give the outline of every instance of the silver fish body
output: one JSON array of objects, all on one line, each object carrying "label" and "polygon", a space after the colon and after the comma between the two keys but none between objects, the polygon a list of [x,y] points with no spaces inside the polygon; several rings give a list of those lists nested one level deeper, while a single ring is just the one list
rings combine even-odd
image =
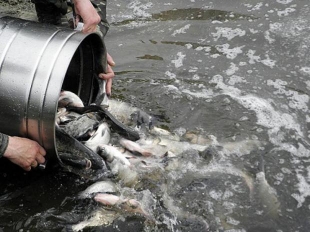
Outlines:
[{"label": "silver fish body", "polygon": [[103,181],[99,181],[94,183],[88,187],[83,191],[78,194],[79,198],[88,198],[93,197],[94,194],[99,193],[114,193],[118,192],[118,188],[116,184],[111,181],[107,180]]},{"label": "silver fish body", "polygon": [[137,143],[130,140],[124,139],[123,138],[119,141],[122,146],[132,152],[137,153],[138,153],[143,156],[146,157],[152,156],[152,152],[151,151],[144,148]]},{"label": "silver fish body", "polygon": [[128,160],[116,147],[109,145],[102,145],[100,146],[99,147],[100,153],[105,157],[114,157],[114,159],[116,159],[123,165],[130,166],[130,162]]},{"label": "silver fish body", "polygon": [[77,118],[76,119],[69,122],[64,125],[61,126],[61,127],[65,132],[69,134],[73,137],[77,139],[82,139],[80,138],[88,137],[88,133],[98,127],[99,123],[99,121],[97,115],[94,113],[87,113],[82,115],[81,115]]},{"label": "silver fish body", "polygon": [[96,131],[84,144],[93,151],[96,152],[97,152],[99,145],[105,145],[109,143],[111,135],[111,130],[110,132],[109,125],[105,122],[104,122],[100,124]]},{"label": "silver fish body", "polygon": [[69,106],[83,107],[84,105],[81,99],[74,93],[69,91],[64,91],[64,90],[60,92],[60,94],[58,102],[58,107],[65,107],[71,105]]},{"label": "silver fish body", "polygon": [[270,186],[266,178],[265,174],[265,170],[264,166],[265,162],[262,156],[261,157],[260,170],[261,171],[256,174],[255,186],[255,190],[254,194],[257,194],[257,197],[261,204],[264,210],[266,216],[276,219],[279,215],[280,211],[280,202],[278,199],[276,190]]}]

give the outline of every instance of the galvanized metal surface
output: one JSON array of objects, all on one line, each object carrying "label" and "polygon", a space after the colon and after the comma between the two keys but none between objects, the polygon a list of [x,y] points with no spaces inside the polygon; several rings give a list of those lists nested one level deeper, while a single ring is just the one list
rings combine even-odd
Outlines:
[{"label": "galvanized metal surface", "polygon": [[9,17],[0,18],[0,132],[15,136],[27,137],[37,141],[46,149],[49,156],[52,157],[55,153],[55,117],[57,109],[59,94],[62,88],[74,92],[79,95],[85,104],[92,102],[95,97],[98,86],[96,79],[96,74],[102,72],[103,68],[102,64],[106,62],[106,51],[103,42],[99,35],[95,33],[86,35],[73,30]]}]

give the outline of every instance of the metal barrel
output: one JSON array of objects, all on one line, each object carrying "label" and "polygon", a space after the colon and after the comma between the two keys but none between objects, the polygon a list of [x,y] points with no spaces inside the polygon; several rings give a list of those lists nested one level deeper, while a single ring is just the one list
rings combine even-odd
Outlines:
[{"label": "metal barrel", "polygon": [[60,91],[63,89],[74,92],[82,99],[85,104],[91,103],[95,98],[98,91],[97,74],[104,71],[103,63],[106,63],[106,50],[100,35],[96,33],[86,34],[66,28],[60,28],[55,26],[9,17],[2,17],[0,20],[0,132],[13,136],[27,137],[36,141],[46,149],[48,158],[54,158],[57,153],[56,147],[55,130],[55,122]]}]

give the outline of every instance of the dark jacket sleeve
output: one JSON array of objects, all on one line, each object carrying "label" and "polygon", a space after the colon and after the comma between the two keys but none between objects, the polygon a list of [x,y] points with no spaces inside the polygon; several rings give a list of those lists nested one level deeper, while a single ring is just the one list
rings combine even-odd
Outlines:
[{"label": "dark jacket sleeve", "polygon": [[8,145],[9,137],[8,135],[0,133],[0,159],[4,154],[4,153],[6,150]]}]

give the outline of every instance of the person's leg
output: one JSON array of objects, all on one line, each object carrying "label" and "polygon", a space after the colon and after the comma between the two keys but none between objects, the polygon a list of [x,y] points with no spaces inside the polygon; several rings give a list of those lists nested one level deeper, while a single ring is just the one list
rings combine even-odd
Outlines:
[{"label": "person's leg", "polygon": [[42,23],[54,24],[55,25],[68,24],[67,20],[62,20],[66,14],[67,12],[67,5],[66,1],[60,0],[43,1],[37,0],[33,0],[31,1],[35,4],[35,8],[37,13],[38,21]]},{"label": "person's leg", "polygon": [[106,18],[106,0],[91,0],[92,3],[96,9],[100,17],[101,17],[101,21],[99,25],[101,33],[102,33],[103,37],[105,36],[109,28],[109,24]]}]

